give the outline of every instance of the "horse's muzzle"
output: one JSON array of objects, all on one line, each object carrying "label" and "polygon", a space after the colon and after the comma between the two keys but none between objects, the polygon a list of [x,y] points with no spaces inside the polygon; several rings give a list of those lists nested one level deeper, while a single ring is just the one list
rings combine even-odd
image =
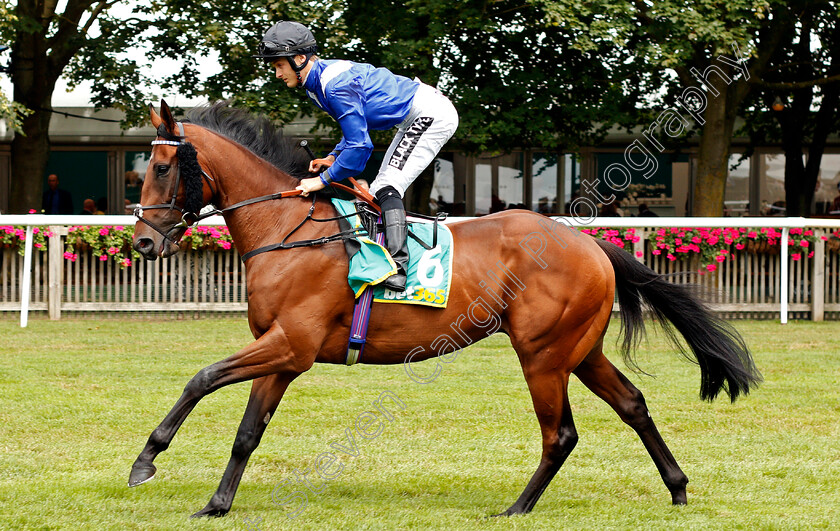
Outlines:
[{"label": "horse's muzzle", "polygon": [[140,237],[135,240],[132,247],[137,251],[147,260],[155,260],[159,257],[166,258],[177,253],[180,249],[177,243],[162,237],[160,243],[156,243],[154,239],[150,237]]}]

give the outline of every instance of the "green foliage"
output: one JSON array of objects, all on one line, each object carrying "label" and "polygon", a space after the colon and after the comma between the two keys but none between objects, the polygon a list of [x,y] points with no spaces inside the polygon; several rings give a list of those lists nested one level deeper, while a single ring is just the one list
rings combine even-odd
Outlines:
[{"label": "green foliage", "polygon": [[33,112],[17,102],[10,101],[1,89],[0,92],[0,119],[5,121],[9,129],[19,134],[22,133],[21,127],[23,118]]}]

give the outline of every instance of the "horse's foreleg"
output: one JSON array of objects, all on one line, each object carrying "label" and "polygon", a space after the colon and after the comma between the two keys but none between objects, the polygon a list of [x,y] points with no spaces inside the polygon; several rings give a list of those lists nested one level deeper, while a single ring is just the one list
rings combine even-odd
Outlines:
[{"label": "horse's foreleg", "polygon": [[275,373],[292,373],[299,374],[307,370],[314,363],[314,358],[295,358],[282,329],[278,326],[271,329],[254,342],[227,359],[215,363],[199,371],[186,386],[183,393],[174,406],[161,423],[151,434],[143,450],[133,464],[129,480],[129,486],[136,486],[152,478],[156,470],[153,462],[157,455],[167,449],[177,431],[188,415],[203,397],[224,386],[238,382],[257,378]]},{"label": "horse's foreleg", "polygon": [[504,516],[530,512],[577,443],[578,438],[567,396],[568,374],[562,374],[556,369],[545,371],[534,368],[524,367],[525,376],[542,433],[543,447],[541,460],[536,471],[517,501],[507,511],[496,516]]},{"label": "horse's foreleg", "polygon": [[587,358],[575,369],[574,374],[594,393],[605,401],[617,412],[621,419],[636,431],[654,462],[665,484],[672,496],[672,504],[687,504],[686,487],[688,480],[663,440],[649,413],[642,393],[619,371],[604,356],[599,347],[593,350]]},{"label": "horse's foreleg", "polygon": [[250,398],[233,445],[228,465],[217,490],[205,508],[195,513],[192,517],[209,516],[223,516],[229,511],[234,497],[250,455],[257,447],[265,430],[289,384],[297,375],[285,375],[275,374],[258,379],[253,382]]}]

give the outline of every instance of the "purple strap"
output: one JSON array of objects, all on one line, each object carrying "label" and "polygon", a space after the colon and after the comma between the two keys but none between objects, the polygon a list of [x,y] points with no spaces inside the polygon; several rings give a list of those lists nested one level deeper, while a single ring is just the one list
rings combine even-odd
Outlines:
[{"label": "purple strap", "polygon": [[[365,345],[374,290],[372,286],[368,286],[356,301],[354,307],[354,311],[351,326],[351,331],[345,363],[349,366],[354,364],[360,361]],[[384,244],[384,231],[376,235],[376,242],[381,245]],[[381,222],[380,218],[377,223]]]}]

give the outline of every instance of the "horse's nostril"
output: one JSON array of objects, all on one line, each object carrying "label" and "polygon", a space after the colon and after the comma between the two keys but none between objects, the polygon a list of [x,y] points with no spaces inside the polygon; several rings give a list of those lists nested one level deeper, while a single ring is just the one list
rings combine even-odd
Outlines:
[{"label": "horse's nostril", "polygon": [[147,237],[142,237],[135,241],[134,247],[137,251],[145,254],[150,251],[154,247],[154,243],[152,239]]}]

